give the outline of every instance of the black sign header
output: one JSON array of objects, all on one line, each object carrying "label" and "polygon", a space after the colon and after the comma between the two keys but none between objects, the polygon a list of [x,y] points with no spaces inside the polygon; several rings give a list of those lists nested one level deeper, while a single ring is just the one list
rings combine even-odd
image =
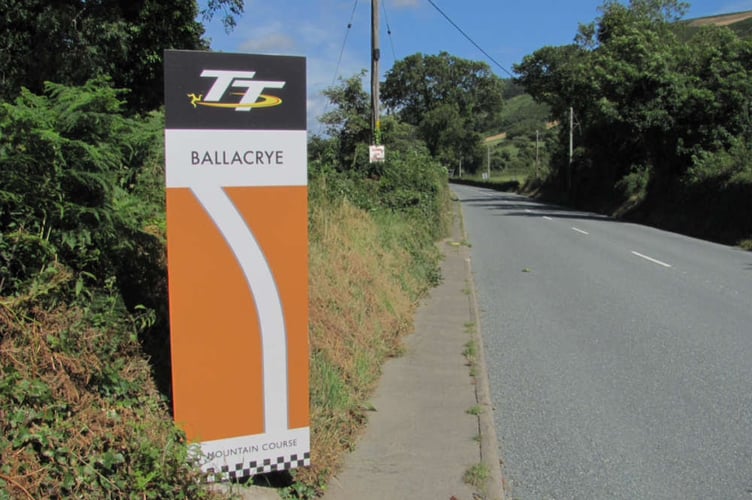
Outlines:
[{"label": "black sign header", "polygon": [[306,73],[305,58],[301,57],[219,53],[195,51],[179,51],[167,50],[164,54],[166,129],[227,129],[306,130]]}]

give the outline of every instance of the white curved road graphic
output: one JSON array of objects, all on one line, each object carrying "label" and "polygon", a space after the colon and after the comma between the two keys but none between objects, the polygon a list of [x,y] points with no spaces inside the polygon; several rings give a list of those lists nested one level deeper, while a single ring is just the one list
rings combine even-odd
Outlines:
[{"label": "white curved road graphic", "polygon": [[239,263],[253,296],[256,307],[261,332],[264,394],[264,417],[266,433],[288,430],[288,390],[287,372],[286,331],[282,306],[277,286],[265,256],[249,227],[221,186],[204,185],[190,187],[224,237]]}]

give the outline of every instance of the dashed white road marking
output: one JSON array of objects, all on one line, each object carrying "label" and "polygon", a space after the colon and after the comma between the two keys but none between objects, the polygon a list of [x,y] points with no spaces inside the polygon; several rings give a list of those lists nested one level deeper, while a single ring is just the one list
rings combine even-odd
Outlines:
[{"label": "dashed white road marking", "polygon": [[653,258],[642,254],[638,252],[634,251],[630,252],[634,255],[649,261],[667,268],[671,268],[673,266],[672,265]]},{"label": "dashed white road marking", "polygon": [[547,216],[543,216],[543,219],[548,220],[553,220],[552,218]]},{"label": "dashed white road marking", "polygon": [[571,229],[577,232],[585,235],[589,235],[589,233],[588,232],[583,230],[576,227],[571,227]]}]

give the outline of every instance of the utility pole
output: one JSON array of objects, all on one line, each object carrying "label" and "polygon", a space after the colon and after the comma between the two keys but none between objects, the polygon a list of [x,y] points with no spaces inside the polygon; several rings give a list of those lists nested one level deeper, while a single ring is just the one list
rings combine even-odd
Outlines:
[{"label": "utility pole", "polygon": [[491,172],[490,165],[490,145],[487,145],[487,178],[490,182],[491,175],[490,177],[490,170]]},{"label": "utility pole", "polygon": [[371,103],[372,111],[371,122],[372,144],[378,144],[380,140],[379,98],[379,61],[380,57],[379,34],[379,0],[371,0],[371,18],[372,22],[371,35],[371,47],[372,51],[371,64]]},{"label": "utility pole", "polygon": [[536,153],[535,172],[537,178],[539,175],[539,132],[540,131],[536,130]]},{"label": "utility pole", "polygon": [[574,123],[573,112],[573,107],[568,108],[570,112],[569,129],[569,160],[567,174],[567,192],[570,193],[571,191],[572,174],[573,154],[573,127]]}]

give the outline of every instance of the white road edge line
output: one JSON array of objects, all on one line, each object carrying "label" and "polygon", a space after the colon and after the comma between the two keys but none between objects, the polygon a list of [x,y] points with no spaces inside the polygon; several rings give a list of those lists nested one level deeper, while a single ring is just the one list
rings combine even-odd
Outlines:
[{"label": "white road edge line", "polygon": [[634,251],[630,252],[634,255],[654,263],[663,266],[667,268],[671,268],[673,266],[671,265],[661,261],[642,254],[638,252]]},{"label": "white road edge line", "polygon": [[589,235],[589,233],[576,227],[571,227],[571,229],[575,231],[585,235]]}]

